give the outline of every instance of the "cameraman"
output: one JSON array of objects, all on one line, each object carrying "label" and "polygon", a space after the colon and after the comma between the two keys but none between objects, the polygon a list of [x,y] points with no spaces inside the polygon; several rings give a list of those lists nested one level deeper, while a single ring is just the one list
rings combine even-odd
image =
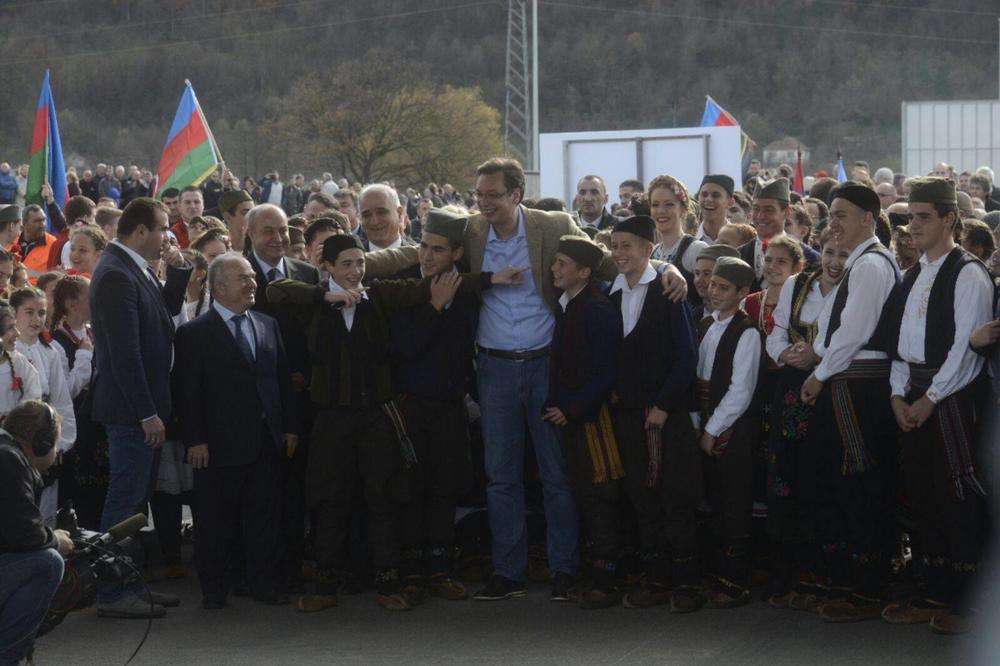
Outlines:
[{"label": "cameraman", "polygon": [[73,544],[67,531],[45,528],[36,500],[43,488],[42,475],[55,462],[60,428],[58,415],[44,402],[32,400],[17,405],[4,417],[0,431],[0,560],[0,665],[21,663],[30,652],[39,626],[62,579],[64,566],[63,559],[73,554]]}]

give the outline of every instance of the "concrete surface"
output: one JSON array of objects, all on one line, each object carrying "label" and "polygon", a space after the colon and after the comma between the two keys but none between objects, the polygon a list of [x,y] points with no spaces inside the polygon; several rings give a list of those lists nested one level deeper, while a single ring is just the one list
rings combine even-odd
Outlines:
[{"label": "concrete surface", "polygon": [[[410,612],[392,613],[377,607],[372,594],[343,597],[338,607],[312,615],[299,614],[292,606],[268,607],[243,598],[231,598],[227,610],[202,611],[196,577],[155,583],[152,589],[181,595],[183,604],[155,622],[145,645],[133,664],[371,664],[375,663],[448,664],[482,663],[599,664],[758,664],[762,666],[832,664],[874,665],[879,664],[933,665],[970,664],[973,645],[971,639],[936,636],[925,626],[892,626],[876,621],[845,625],[827,625],[808,613],[772,609],[761,601],[729,612],[706,610],[690,615],[675,616],[663,609],[583,611],[571,605],[549,602],[547,586],[532,585],[526,598],[495,602],[447,602],[433,599]],[[59,628],[39,641],[36,654],[37,664],[123,664],[135,648],[147,622],[103,619],[91,608],[71,614]]]}]

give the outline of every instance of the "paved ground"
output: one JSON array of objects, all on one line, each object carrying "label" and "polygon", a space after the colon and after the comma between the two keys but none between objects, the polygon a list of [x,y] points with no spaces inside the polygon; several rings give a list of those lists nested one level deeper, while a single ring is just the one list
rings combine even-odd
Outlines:
[{"label": "paved ground", "polygon": [[[939,666],[970,663],[974,647],[969,639],[934,636],[926,626],[896,627],[877,622],[832,626],[802,612],[775,610],[760,602],[737,610],[701,612],[679,617],[660,609],[587,611],[548,601],[548,588],[532,585],[526,598],[493,603],[431,601],[408,613],[390,613],[376,606],[371,595],[344,597],[339,607],[314,615],[298,614],[292,606],[274,608],[237,598],[224,611],[202,611],[195,577],[180,581],[155,583],[153,589],[180,594],[184,603],[155,624],[135,664],[231,664],[422,663],[664,664],[757,664],[763,666],[829,664],[895,664]],[[72,614],[60,627],[39,642],[36,657],[38,664],[122,664],[128,658],[143,634],[146,622],[100,619],[92,608]]]}]

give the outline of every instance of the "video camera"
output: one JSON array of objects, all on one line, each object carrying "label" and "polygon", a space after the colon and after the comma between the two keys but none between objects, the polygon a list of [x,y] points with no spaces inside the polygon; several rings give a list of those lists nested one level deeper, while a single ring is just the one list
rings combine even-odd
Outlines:
[{"label": "video camera", "polygon": [[80,528],[71,503],[57,511],[57,528],[68,531],[74,544],[74,553],[65,563],[64,576],[50,604],[49,611],[39,628],[37,636],[42,636],[58,626],[69,612],[91,606],[95,601],[98,581],[122,583],[140,575],[134,563],[143,556],[141,546],[131,538],[147,525],[146,515],[137,514],[109,528],[107,532],[101,533]]}]

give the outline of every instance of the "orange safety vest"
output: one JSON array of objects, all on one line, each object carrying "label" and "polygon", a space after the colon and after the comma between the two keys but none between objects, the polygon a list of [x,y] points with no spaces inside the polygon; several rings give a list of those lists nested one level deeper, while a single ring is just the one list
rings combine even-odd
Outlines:
[{"label": "orange safety vest", "polygon": [[31,285],[35,285],[39,277],[47,271],[49,254],[52,244],[56,242],[57,238],[49,233],[45,232],[45,244],[34,246],[27,255],[23,258],[22,263],[26,270],[28,281]]}]

